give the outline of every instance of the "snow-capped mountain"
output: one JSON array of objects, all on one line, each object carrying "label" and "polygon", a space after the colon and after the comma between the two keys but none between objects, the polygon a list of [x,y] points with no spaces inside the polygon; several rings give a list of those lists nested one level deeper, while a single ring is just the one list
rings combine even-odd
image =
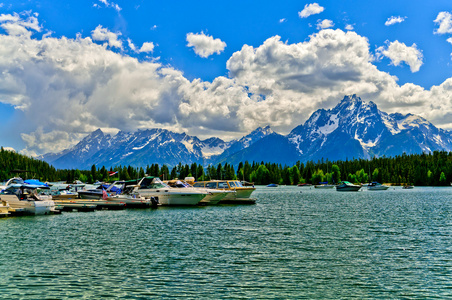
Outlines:
[{"label": "snow-capped mountain", "polygon": [[297,126],[288,136],[289,140],[295,145],[304,161],[309,160],[317,161],[322,158],[333,160],[357,158],[370,158],[374,156],[394,156],[404,153],[415,153],[428,152],[436,150],[452,151],[452,135],[450,131],[439,129],[426,120],[418,116],[397,114],[388,114],[379,110],[374,102],[363,102],[359,97],[354,95],[345,97],[337,106],[330,110],[321,109],[313,113],[304,125]]},{"label": "snow-capped mountain", "polygon": [[40,158],[59,168],[71,168],[88,169],[93,165],[109,167],[119,165],[143,166],[154,164],[174,166],[180,163],[184,164],[199,163],[229,163],[235,165],[242,161],[271,162],[286,164],[294,163],[298,160],[305,162],[311,160],[316,161],[321,159],[340,160],[359,158],[370,158],[374,156],[391,156],[440,150],[452,151],[452,132],[437,128],[425,119],[414,115],[388,114],[379,110],[374,102],[363,102],[358,96],[347,96],[335,107],[328,110],[322,109],[315,111],[304,124],[296,127],[286,136],[275,133],[269,126],[257,129],[240,139],[227,142],[215,137],[204,140],[182,133],[176,133],[163,129],[140,130],[136,132],[120,132],[113,136],[104,133],[99,129],[87,136],[75,146],[56,154],[47,154]]}]

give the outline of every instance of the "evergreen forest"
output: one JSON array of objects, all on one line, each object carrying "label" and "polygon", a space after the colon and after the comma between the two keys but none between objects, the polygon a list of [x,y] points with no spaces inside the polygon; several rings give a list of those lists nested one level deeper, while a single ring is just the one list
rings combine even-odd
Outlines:
[{"label": "evergreen forest", "polygon": [[71,184],[77,180],[88,183],[93,183],[97,181],[108,182],[141,178],[146,175],[159,177],[164,180],[189,177],[194,177],[196,181],[215,179],[235,179],[243,181],[252,182],[257,185],[265,185],[271,183],[286,185],[294,185],[302,183],[315,184],[326,182],[333,184],[346,180],[355,183],[366,183],[372,181],[377,181],[381,183],[396,185],[410,184],[420,186],[449,186],[452,181],[452,152],[440,151],[418,154],[404,154],[394,157],[384,157],[367,159],[356,159],[341,161],[333,161],[323,160],[316,162],[309,161],[305,163],[299,162],[291,166],[265,162],[244,162],[235,167],[227,163],[223,164],[203,166],[196,163],[184,165],[180,164],[170,169],[165,165],[152,164],[145,167],[119,166],[109,168],[92,166],[90,170],[66,169],[57,169],[43,161],[25,156],[12,151],[6,151],[2,146],[0,153],[0,181],[5,181],[12,177],[19,176],[25,179],[29,178],[38,179],[45,182],[56,182],[63,181]]}]

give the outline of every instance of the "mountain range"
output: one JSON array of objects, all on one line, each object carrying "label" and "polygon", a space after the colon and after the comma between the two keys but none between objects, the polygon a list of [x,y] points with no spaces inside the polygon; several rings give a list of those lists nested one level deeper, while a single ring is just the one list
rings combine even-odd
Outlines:
[{"label": "mountain range", "polygon": [[316,161],[323,158],[331,161],[358,158],[368,159],[372,157],[391,156],[440,150],[452,151],[452,132],[438,128],[420,116],[409,114],[404,115],[399,113],[388,114],[378,109],[376,104],[371,101],[366,103],[354,94],[343,98],[337,106],[328,110],[322,109],[316,110],[305,123],[296,127],[287,135],[282,135],[275,132],[268,126],[264,128],[258,128],[240,139],[227,142],[215,137],[204,140],[182,133],[176,133],[163,129],[139,130],[135,132],[119,132],[115,135],[105,134],[99,129],[91,133],[74,146],[58,153],[48,153],[39,158],[61,169],[89,169],[92,165],[110,167],[120,165],[125,166],[129,165],[137,167],[155,164],[171,166],[190,163],[207,164],[228,163],[236,166],[243,161],[270,162],[291,165],[298,161]]}]

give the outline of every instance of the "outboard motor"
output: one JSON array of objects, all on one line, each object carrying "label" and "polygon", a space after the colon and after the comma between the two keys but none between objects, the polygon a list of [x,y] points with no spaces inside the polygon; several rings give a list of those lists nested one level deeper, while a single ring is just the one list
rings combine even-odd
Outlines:
[{"label": "outboard motor", "polygon": [[155,208],[158,206],[159,202],[158,197],[151,197],[151,205],[154,209]]}]

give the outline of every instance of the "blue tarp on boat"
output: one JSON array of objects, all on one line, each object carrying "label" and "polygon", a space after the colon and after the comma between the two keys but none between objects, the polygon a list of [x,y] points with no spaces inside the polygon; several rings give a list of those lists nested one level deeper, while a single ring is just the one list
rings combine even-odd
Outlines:
[{"label": "blue tarp on boat", "polygon": [[24,180],[24,184],[25,183],[29,185],[39,186],[50,187],[47,184],[35,179],[26,179],[28,180]]}]

